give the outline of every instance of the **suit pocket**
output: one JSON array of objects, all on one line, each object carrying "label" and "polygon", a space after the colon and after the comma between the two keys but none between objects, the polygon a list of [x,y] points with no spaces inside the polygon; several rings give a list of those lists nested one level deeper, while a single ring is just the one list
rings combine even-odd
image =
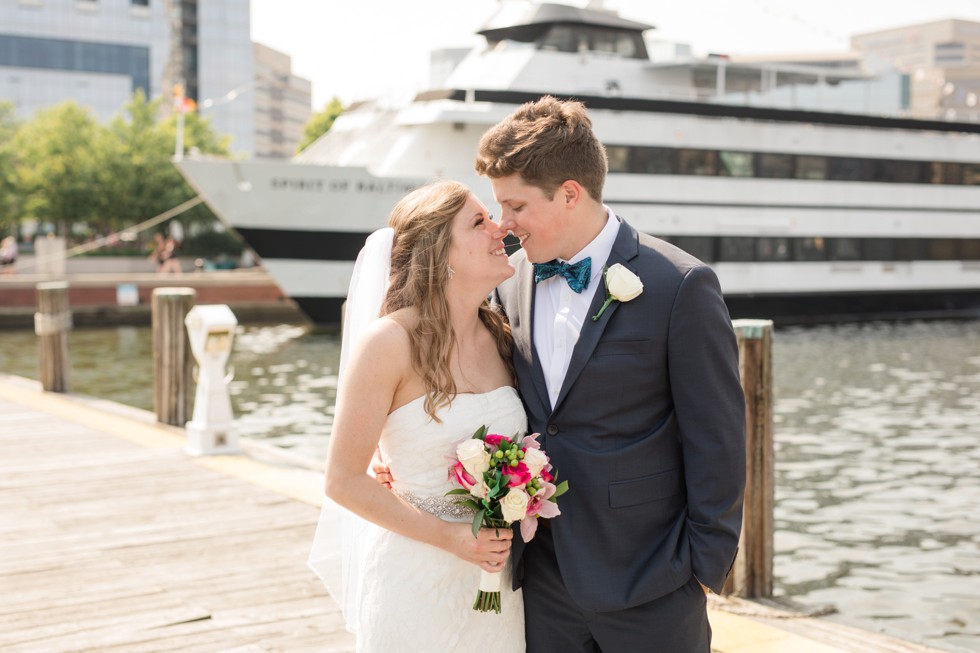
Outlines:
[{"label": "suit pocket", "polygon": [[613,482],[609,484],[609,497],[610,507],[615,508],[627,507],[670,498],[682,493],[680,469],[675,469],[665,472],[640,478]]},{"label": "suit pocket", "polygon": [[636,340],[612,341],[600,340],[594,351],[594,356],[599,357],[621,355],[642,355],[650,352],[654,341],[649,339],[644,340]]}]

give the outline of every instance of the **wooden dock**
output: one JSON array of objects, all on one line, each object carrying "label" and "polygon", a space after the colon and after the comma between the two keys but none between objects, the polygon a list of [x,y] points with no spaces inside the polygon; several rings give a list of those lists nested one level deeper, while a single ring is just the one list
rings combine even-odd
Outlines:
[{"label": "wooden dock", "polygon": [[[183,430],[153,423],[151,414],[104,401],[42,392],[38,383],[0,374],[0,650],[12,653],[153,652],[226,653],[352,653],[353,637],[345,631],[336,605],[304,564],[316,523],[322,476],[308,469],[251,456],[190,457],[183,452]],[[926,653],[934,650],[813,618],[775,619],[737,614],[721,601],[710,612],[717,653]]]},{"label": "wooden dock", "polygon": [[259,463],[243,457],[192,459],[183,453],[181,432],[99,409],[97,404],[81,403],[9,381],[0,389],[0,651],[32,653],[99,651],[134,653],[154,651],[258,653],[268,651],[353,652],[353,638],[344,630],[337,607],[304,564],[319,510],[295,498],[319,485],[316,474]]}]

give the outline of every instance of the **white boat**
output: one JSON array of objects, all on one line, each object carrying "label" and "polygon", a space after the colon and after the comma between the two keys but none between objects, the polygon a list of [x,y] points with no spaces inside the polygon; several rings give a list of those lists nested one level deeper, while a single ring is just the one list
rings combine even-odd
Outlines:
[{"label": "white boat", "polygon": [[372,101],[349,108],[323,137],[291,161],[243,161],[185,158],[176,165],[219,217],[243,236],[281,287],[316,324],[337,323],[355,257],[367,234],[384,225],[391,208],[407,191],[435,177],[451,177],[469,184],[489,207],[495,206],[488,182],[473,171],[474,154],[482,132],[525,102],[547,94],[584,101],[609,155],[610,169],[603,200],[637,229],[671,241],[709,263],[718,273],[732,317],[768,318],[788,322],[980,314],[980,125],[907,118],[908,78],[896,70],[869,75],[858,68],[735,63],[722,57],[651,60],[643,34],[651,27],[603,10],[523,2],[505,4],[480,32],[487,40],[457,63],[439,86],[395,107]]}]

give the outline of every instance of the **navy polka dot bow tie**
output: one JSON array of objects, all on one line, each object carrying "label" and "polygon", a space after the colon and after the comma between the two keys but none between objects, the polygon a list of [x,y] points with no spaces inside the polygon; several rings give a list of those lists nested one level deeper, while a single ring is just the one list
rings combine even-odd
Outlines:
[{"label": "navy polka dot bow tie", "polygon": [[591,257],[587,257],[575,264],[570,264],[554,260],[544,263],[533,263],[535,283],[542,281],[557,275],[564,277],[572,291],[580,293],[589,286],[591,274]]}]

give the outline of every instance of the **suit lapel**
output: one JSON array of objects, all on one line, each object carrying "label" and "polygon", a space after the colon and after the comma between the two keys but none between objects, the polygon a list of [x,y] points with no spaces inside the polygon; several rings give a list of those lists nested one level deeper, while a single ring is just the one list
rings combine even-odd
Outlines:
[{"label": "suit lapel", "polygon": [[[513,330],[514,344],[516,349],[523,360],[529,361],[531,378],[540,402],[550,411],[550,402],[547,397],[546,384],[542,368],[533,343],[534,323],[534,292],[533,269],[530,263],[525,259],[521,268],[517,272],[519,276],[518,305],[518,317],[521,323]],[[525,402],[530,398],[525,393]]]},{"label": "suit lapel", "polygon": [[[601,278],[597,289],[571,357],[569,364],[554,410],[558,410],[572,386],[578,378],[599,342],[606,327],[621,303],[613,300],[596,322],[591,317],[597,314],[605,301],[606,293],[604,278]],[[638,255],[638,235],[626,222],[621,221],[621,225],[609,257],[606,263],[606,268],[618,263],[635,272],[629,262]]]}]

